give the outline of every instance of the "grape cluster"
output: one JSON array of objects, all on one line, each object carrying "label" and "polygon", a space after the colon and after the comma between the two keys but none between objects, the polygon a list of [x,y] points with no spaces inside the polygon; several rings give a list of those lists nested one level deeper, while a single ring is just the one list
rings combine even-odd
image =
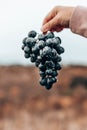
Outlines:
[{"label": "grape cluster", "polygon": [[35,30],[34,32],[33,30],[28,33],[28,37],[24,38],[23,41],[22,50],[24,50],[24,54],[25,58],[30,58],[30,61],[36,64],[34,65],[39,68],[39,73],[41,78],[40,79],[40,83],[41,85],[46,87],[46,89],[50,89],[52,87],[53,83],[55,83],[57,80],[58,70],[62,69],[61,68],[61,65],[59,63],[61,60],[60,53],[61,55],[64,51],[64,48],[60,46],[61,42],[61,39],[60,38],[55,36],[53,32],[49,32],[46,34],[37,34]]}]

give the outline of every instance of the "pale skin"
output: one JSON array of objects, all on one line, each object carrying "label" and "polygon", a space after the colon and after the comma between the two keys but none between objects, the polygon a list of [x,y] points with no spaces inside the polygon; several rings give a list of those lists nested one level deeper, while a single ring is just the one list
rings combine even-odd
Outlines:
[{"label": "pale skin", "polygon": [[47,15],[44,19],[42,25],[41,30],[44,34],[45,33],[49,31],[55,32],[53,31],[59,32],[63,30],[65,28],[69,28],[69,23],[72,15],[75,8],[75,7],[60,6],[57,6],[53,8]]}]

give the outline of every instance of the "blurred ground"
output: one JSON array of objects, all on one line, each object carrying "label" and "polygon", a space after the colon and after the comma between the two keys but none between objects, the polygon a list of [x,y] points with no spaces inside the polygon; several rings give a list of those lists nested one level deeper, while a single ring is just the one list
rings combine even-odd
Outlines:
[{"label": "blurred ground", "polygon": [[39,76],[38,69],[34,67],[14,66],[1,66],[0,69],[0,130],[87,130],[87,67],[83,66],[71,66],[63,67],[58,76],[58,82],[56,83],[55,84],[51,90],[47,90],[43,87],[39,85]]}]

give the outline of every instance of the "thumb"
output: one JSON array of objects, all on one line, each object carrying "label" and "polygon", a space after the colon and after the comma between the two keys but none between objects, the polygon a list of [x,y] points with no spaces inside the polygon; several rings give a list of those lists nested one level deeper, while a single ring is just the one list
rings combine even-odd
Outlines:
[{"label": "thumb", "polygon": [[59,23],[58,20],[59,22],[58,17],[57,15],[47,23],[46,24],[42,26],[41,31],[44,32],[50,31],[51,29],[56,27]]}]

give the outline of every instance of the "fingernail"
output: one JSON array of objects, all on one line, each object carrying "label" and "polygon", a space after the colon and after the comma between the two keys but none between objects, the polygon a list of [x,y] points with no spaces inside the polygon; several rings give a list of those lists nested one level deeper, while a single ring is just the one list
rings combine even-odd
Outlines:
[{"label": "fingernail", "polygon": [[49,29],[45,26],[42,26],[41,29],[42,32],[47,32],[48,30]]}]

